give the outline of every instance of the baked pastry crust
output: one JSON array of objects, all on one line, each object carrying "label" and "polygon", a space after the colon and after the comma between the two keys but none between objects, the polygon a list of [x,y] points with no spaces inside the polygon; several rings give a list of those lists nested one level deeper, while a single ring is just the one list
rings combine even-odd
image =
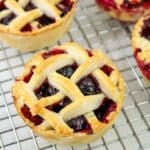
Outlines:
[{"label": "baked pastry crust", "polygon": [[[44,51],[39,52],[26,64],[24,69],[21,75],[17,79],[12,89],[12,94],[14,99],[14,103],[16,107],[19,114],[27,124],[31,127],[33,131],[56,144],[74,145],[79,144],[87,143],[101,137],[111,126],[116,118],[122,107],[124,96],[124,81],[120,73],[114,64],[108,59],[104,53],[99,50],[92,50],[90,53],[79,45],[75,43],[66,43],[62,45],[54,47],[54,50],[59,49],[66,52],[60,55],[56,55],[43,59],[43,54],[48,53]],[[80,80],[91,73],[97,81],[101,88],[101,92],[97,94],[87,95],[85,96],[78,87],[77,84]],[[93,112],[100,104],[102,104],[105,97],[111,98],[116,105],[114,112],[110,107],[106,122],[100,121]],[[92,132],[88,133],[87,131],[82,132],[76,132],[73,128],[69,126],[67,122],[71,119],[82,115],[85,117],[91,128]],[[60,91],[54,95],[46,97],[43,97],[38,100],[35,94],[35,89],[39,89],[39,85],[43,83],[46,78],[47,78],[51,85],[52,85]],[[40,125],[36,125],[30,120],[25,117],[21,110],[25,103],[28,106],[32,115],[37,115],[41,116],[45,120]],[[55,104],[62,99],[66,95],[72,102],[57,113],[50,110],[46,109],[46,106]],[[78,67],[69,79],[63,76],[56,71],[57,70],[75,62],[77,63]],[[104,72],[100,68],[106,64],[113,68],[113,69],[109,76]],[[24,82],[25,77],[30,74],[32,66],[35,66],[29,81]]]},{"label": "baked pastry crust", "polygon": [[127,22],[134,22],[138,20],[142,15],[146,15],[146,14],[150,13],[150,2],[146,1],[136,0],[138,1],[132,0],[112,0],[108,1],[104,0],[96,0],[97,3],[102,9],[103,10],[113,17],[119,20]]},{"label": "baked pastry crust", "polygon": [[[47,46],[51,45],[64,35],[68,29],[73,19],[74,14],[76,6],[76,0],[70,0],[71,3],[72,1],[72,5],[70,9],[64,16],[60,16],[62,12],[55,5],[62,1],[60,0],[50,0],[52,1],[46,0],[20,0],[17,2],[14,0],[5,0],[4,4],[9,8],[6,10],[1,10],[0,15],[0,19],[2,19],[6,16],[9,16],[12,11],[17,17],[14,19],[7,25],[0,24],[0,40],[12,47],[16,48],[22,51],[28,51],[40,49]],[[41,27],[39,29],[38,24],[38,23],[35,19],[42,16],[43,15],[49,16],[56,20],[52,23]],[[22,27],[30,23],[32,27],[34,30],[26,32],[24,32],[20,31]],[[26,5],[29,3],[33,3],[36,8],[32,8],[34,9],[28,11],[24,10]]]},{"label": "baked pastry crust", "polygon": [[[136,24],[132,34],[132,47],[134,55],[138,65],[144,76],[147,80],[150,80],[150,40],[148,38],[144,37],[144,35],[142,36],[145,24],[145,21],[148,20],[147,22],[147,24],[148,22],[147,27],[149,23],[150,26],[150,19],[150,15],[146,15],[144,16],[140,19],[139,20]],[[146,31],[147,37],[149,32]]]}]

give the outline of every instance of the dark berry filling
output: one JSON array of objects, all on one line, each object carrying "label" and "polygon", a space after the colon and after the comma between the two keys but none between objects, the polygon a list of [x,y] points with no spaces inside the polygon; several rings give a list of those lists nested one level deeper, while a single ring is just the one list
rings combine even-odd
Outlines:
[{"label": "dark berry filling", "polygon": [[123,8],[127,9],[131,9],[136,8],[141,6],[142,2],[131,3],[129,0],[124,0],[124,3],[120,6]]},{"label": "dark berry filling", "polygon": [[34,125],[39,125],[43,122],[43,118],[42,118],[38,115],[32,116],[32,115],[29,108],[25,103],[24,105],[21,109],[21,111],[25,118],[29,119]]},{"label": "dark berry filling", "polygon": [[135,51],[134,56],[137,58],[138,53],[141,52],[141,49],[137,48]]},{"label": "dark berry filling", "polygon": [[143,37],[149,40],[150,40],[150,18],[149,18],[145,20],[144,19],[144,24],[142,28],[141,35]]},{"label": "dark berry filling", "polygon": [[63,1],[59,1],[61,2],[56,5],[58,9],[62,11],[61,16],[62,17],[63,17],[71,10],[73,3],[71,0],[61,0]]},{"label": "dark berry filling", "polygon": [[21,30],[23,32],[31,32],[32,30],[32,26],[30,24],[26,24]]},{"label": "dark berry filling", "polygon": [[29,74],[26,75],[23,79],[24,82],[28,83],[30,80],[33,74],[33,68],[34,70],[36,66],[32,66],[31,68],[31,72],[30,70]]},{"label": "dark berry filling", "polygon": [[105,98],[100,106],[101,107],[99,107],[95,110],[94,111],[95,114],[98,119],[99,120],[104,123],[108,123],[108,119],[107,118],[111,112],[115,111],[117,107],[117,104],[113,101],[111,99]]},{"label": "dark berry filling", "polygon": [[35,91],[34,89],[34,92],[38,99],[43,98],[41,97],[46,97],[54,95],[59,91],[47,82],[49,81],[47,79],[40,85],[42,86],[38,87]]},{"label": "dark berry filling", "polygon": [[144,63],[143,61],[139,61],[138,59],[139,65],[139,66],[145,76],[149,81],[150,79],[150,63]]},{"label": "dark berry filling", "polygon": [[97,94],[101,92],[101,90],[97,81],[92,75],[87,75],[89,76],[85,77],[78,82],[77,84],[79,88],[84,95],[92,95]]},{"label": "dark berry filling", "polygon": [[58,70],[57,69],[57,73],[59,73],[68,78],[70,78],[77,68],[77,64],[75,63],[71,65],[68,65]]},{"label": "dark berry filling", "polygon": [[42,59],[46,59],[50,57],[51,56],[62,54],[67,53],[63,50],[57,49],[53,49],[55,50],[45,52],[41,54],[43,55],[40,55],[44,58]]},{"label": "dark berry filling", "polygon": [[128,0],[124,0],[123,6],[122,4],[121,7],[127,10],[132,10],[135,11],[133,10],[137,8],[144,7],[146,9],[150,8],[150,1],[148,0],[143,0],[139,2],[137,1],[132,2],[132,3]]},{"label": "dark berry filling", "polygon": [[134,55],[136,59],[138,65],[145,77],[149,80],[150,80],[150,63],[146,63],[138,58],[138,53],[141,52],[141,49],[137,48],[135,51]]},{"label": "dark berry filling", "polygon": [[1,19],[0,22],[0,24],[8,25],[15,17],[16,19],[16,15],[13,13],[10,14],[6,17]]},{"label": "dark berry filling", "polygon": [[91,57],[93,56],[92,52],[88,50],[87,49],[88,56]]},{"label": "dark berry filling", "polygon": [[25,11],[29,11],[35,9],[36,9],[36,5],[35,7],[30,1],[25,7],[24,9]]},{"label": "dark berry filling", "polygon": [[145,9],[150,9],[150,1],[148,0],[143,0],[144,3],[143,6]]},{"label": "dark berry filling", "polygon": [[113,68],[109,67],[111,66],[105,65],[104,66],[100,68],[107,76],[111,76],[110,75],[113,70]]},{"label": "dark berry filling", "polygon": [[61,4],[65,6],[72,6],[73,3],[72,0],[61,0],[60,3]]},{"label": "dark berry filling", "polygon": [[5,10],[3,9],[7,9],[6,8],[4,4],[4,0],[2,0],[0,3],[0,11]]},{"label": "dark berry filling", "polygon": [[58,112],[66,106],[69,105],[72,101],[67,97],[63,98],[65,99],[59,101],[59,102],[53,104],[46,107],[47,109],[53,111],[57,113],[60,113]]},{"label": "dark berry filling", "polygon": [[39,18],[35,20],[39,22],[39,23],[38,27],[41,28],[42,27],[56,22],[55,18],[51,18],[45,15],[44,15]]},{"label": "dark berry filling", "polygon": [[91,133],[93,132],[91,126],[90,125],[84,116],[82,115],[83,116],[79,116],[68,121],[67,122],[68,125],[73,129],[74,129],[74,132],[81,132],[89,134],[93,134]]}]

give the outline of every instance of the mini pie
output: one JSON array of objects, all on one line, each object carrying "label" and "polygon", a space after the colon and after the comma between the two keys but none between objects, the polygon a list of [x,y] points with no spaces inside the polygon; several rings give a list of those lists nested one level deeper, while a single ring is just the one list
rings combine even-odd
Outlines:
[{"label": "mini pie", "polygon": [[67,43],[56,47],[49,51],[43,51],[39,52],[26,64],[22,74],[17,79],[12,89],[12,93],[15,105],[19,114],[24,120],[35,132],[44,137],[51,140],[53,143],[71,145],[87,143],[101,137],[106,130],[110,128],[122,107],[124,95],[124,81],[118,70],[112,62],[106,57],[104,53],[99,50],[95,50],[89,51],[83,48],[79,45],[75,43]]},{"label": "mini pie", "polygon": [[142,15],[150,13],[150,1],[148,0],[96,0],[97,4],[105,11],[112,16],[122,21],[125,21],[134,22],[142,16]]},{"label": "mini pie", "polygon": [[150,15],[145,15],[147,16],[142,17],[137,23],[135,26],[132,36],[132,46],[134,54],[134,56],[139,67],[142,73],[147,80],[150,81]]},{"label": "mini pie", "polygon": [[76,4],[76,0],[0,0],[0,40],[12,47],[16,48],[23,51],[26,51],[39,49],[52,44],[58,40],[68,29],[72,21],[75,10]]}]

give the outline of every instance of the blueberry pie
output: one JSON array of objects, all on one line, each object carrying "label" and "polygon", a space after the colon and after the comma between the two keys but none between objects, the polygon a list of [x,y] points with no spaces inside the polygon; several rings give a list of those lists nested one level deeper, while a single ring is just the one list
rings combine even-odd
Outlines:
[{"label": "blueberry pie", "polygon": [[75,10],[76,4],[76,0],[0,0],[0,40],[12,47],[16,48],[20,50],[27,51],[32,50],[39,49],[54,43],[55,42],[68,30],[69,26],[72,21]]},{"label": "blueberry pie", "polygon": [[49,51],[42,51],[37,53],[26,65],[21,75],[17,79],[12,89],[12,93],[15,105],[19,114],[24,120],[35,132],[44,137],[51,140],[53,143],[73,145],[78,144],[87,143],[102,136],[105,131],[110,128],[122,107],[124,95],[124,81],[118,70],[112,62],[108,59],[104,53],[99,50],[94,50],[90,51],[83,48],[79,45],[75,43],[67,43],[56,47]]},{"label": "blueberry pie", "polygon": [[135,28],[132,35],[132,45],[134,53],[134,56],[141,71],[145,78],[149,81],[150,81],[150,15],[145,15],[147,16],[142,17],[137,23],[135,26]]},{"label": "blueberry pie", "polygon": [[150,0],[95,0],[98,5],[105,11],[112,16],[122,21],[128,21],[133,22],[135,21],[140,17],[145,14],[146,14],[150,13]]}]

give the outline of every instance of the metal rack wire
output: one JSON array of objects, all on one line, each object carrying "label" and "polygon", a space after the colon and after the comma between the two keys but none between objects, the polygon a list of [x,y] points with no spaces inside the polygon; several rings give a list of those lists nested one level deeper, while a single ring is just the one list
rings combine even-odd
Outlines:
[{"label": "metal rack wire", "polygon": [[126,94],[124,106],[122,111],[119,116],[114,125],[103,137],[97,141],[90,143],[86,145],[71,147],[64,147],[56,145],[53,145],[49,142],[33,134],[31,130],[27,127],[18,115],[14,107],[13,102],[10,91],[15,78],[19,73],[21,71],[24,64],[35,52],[22,53],[14,49],[8,47],[0,43],[0,149],[11,150],[22,150],[26,149],[35,150],[117,150],[150,150],[150,87],[143,79],[136,65],[134,58],[133,59],[130,43],[130,34],[132,30],[133,25],[122,23],[108,16],[99,10],[93,1],[89,0],[83,0],[79,2],[76,15],[72,26],[69,31],[59,42],[60,43],[68,41],[75,41],[89,48],[100,48],[104,50],[107,54],[117,65],[121,71],[125,79],[126,83]]}]

